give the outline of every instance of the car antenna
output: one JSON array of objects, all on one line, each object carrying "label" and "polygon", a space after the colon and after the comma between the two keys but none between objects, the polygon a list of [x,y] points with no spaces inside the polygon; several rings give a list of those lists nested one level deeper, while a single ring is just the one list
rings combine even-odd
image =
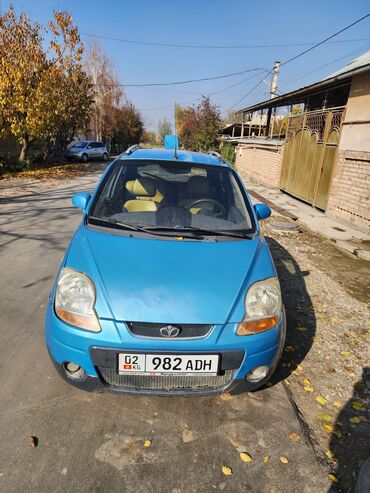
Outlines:
[{"label": "car antenna", "polygon": [[178,159],[177,150],[177,146],[178,140],[177,136],[176,121],[176,102],[175,100],[174,107],[174,133],[175,137],[174,142],[174,158],[177,159]]}]

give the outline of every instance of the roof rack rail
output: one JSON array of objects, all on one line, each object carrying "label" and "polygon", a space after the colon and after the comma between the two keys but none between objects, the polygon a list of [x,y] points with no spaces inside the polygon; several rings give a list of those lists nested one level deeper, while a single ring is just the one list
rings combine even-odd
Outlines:
[{"label": "roof rack rail", "polygon": [[140,144],[135,144],[131,146],[124,152],[125,155],[129,155],[131,154],[140,148],[139,145]]},{"label": "roof rack rail", "polygon": [[210,151],[208,151],[207,154],[211,155],[218,158],[219,160],[223,162],[225,161],[221,154],[216,151],[212,150]]}]

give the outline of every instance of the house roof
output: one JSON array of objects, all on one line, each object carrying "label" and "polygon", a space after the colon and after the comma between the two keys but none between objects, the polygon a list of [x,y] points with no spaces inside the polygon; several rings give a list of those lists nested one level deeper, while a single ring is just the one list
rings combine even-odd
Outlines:
[{"label": "house roof", "polygon": [[320,91],[321,90],[333,89],[349,83],[349,82],[354,74],[362,71],[370,69],[370,50],[357,58],[338,71],[323,79],[315,83],[303,87],[279,96],[256,104],[238,111],[244,113],[256,111],[263,109],[276,107],[300,103],[306,96]]}]

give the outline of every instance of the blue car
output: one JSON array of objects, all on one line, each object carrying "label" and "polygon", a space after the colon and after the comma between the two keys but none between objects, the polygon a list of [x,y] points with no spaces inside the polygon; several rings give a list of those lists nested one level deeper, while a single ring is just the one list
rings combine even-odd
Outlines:
[{"label": "blue car", "polygon": [[68,382],[84,390],[167,395],[208,394],[230,391],[240,384],[248,391],[256,389],[268,381],[277,366],[285,340],[285,316],[277,273],[268,247],[261,233],[258,221],[267,218],[272,211],[264,204],[252,205],[241,180],[234,169],[216,153],[199,153],[169,149],[144,149],[134,146],[110,164],[92,196],[87,193],[78,193],[72,199],[73,204],[82,210],[82,220],[69,245],[50,295],[46,317],[46,343],[51,358],[61,376]]}]

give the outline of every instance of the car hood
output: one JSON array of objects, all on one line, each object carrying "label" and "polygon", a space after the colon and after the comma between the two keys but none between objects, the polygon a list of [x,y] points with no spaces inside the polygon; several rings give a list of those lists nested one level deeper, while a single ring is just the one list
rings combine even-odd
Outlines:
[{"label": "car hood", "polygon": [[136,238],[90,230],[82,224],[73,238],[66,257],[65,265],[86,273],[94,280],[97,293],[96,310],[100,318],[110,318],[119,321],[133,321],[167,323],[189,323],[222,324],[228,322],[239,322],[244,317],[244,298],[248,286],[257,280],[269,277],[276,274],[267,245],[259,235],[249,240],[212,242],[167,240],[162,237]]}]

